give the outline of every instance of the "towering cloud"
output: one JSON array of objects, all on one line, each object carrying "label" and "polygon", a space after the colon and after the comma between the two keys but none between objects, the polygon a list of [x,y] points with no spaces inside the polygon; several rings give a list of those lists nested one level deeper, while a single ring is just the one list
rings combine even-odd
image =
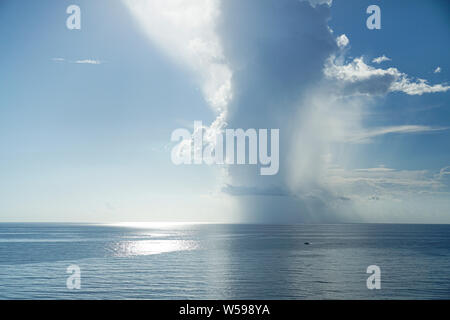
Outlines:
[{"label": "towering cloud", "polygon": [[[220,28],[225,54],[233,67],[234,99],[230,105],[229,126],[237,128],[280,128],[280,173],[275,177],[260,176],[256,167],[234,166],[229,168],[230,181],[224,191],[238,197],[244,218],[250,221],[279,222],[335,220],[339,219],[328,206],[329,191],[320,186],[317,179],[323,152],[321,143],[316,143],[315,139],[319,138],[310,127],[302,132],[297,131],[305,126],[299,114],[309,108],[304,102],[323,78],[322,69],[327,58],[338,49],[336,40],[328,28],[327,22],[330,16],[330,9],[327,3],[288,0],[278,1],[263,0],[251,1],[222,1],[222,16]],[[306,179],[301,183],[302,189],[290,182],[293,173],[298,172],[300,179]],[[293,150],[303,150],[296,154]]]},{"label": "towering cloud", "polygon": [[[449,87],[444,84],[430,85],[426,80],[413,78],[395,68],[381,69],[370,66],[360,57],[346,64],[346,48],[350,41],[345,35],[336,37],[328,26],[330,15],[329,2],[284,0],[285,1],[224,1],[222,5],[222,24],[220,29],[225,53],[234,69],[235,98],[230,105],[229,124],[233,127],[280,128],[280,173],[274,177],[260,177],[255,168],[238,166],[229,168],[230,180],[223,191],[239,198],[243,216],[251,221],[286,222],[381,221],[373,214],[379,207],[373,207],[373,199],[382,199],[384,209],[397,208],[396,216],[406,219],[415,215],[410,209],[399,211],[397,203],[411,197],[407,185],[415,184],[414,194],[445,186],[424,178],[432,173],[382,171],[383,179],[392,183],[392,187],[382,187],[383,182],[372,188],[374,180],[366,179],[367,172],[346,170],[337,165],[337,159],[347,163],[353,157],[348,151],[351,144],[371,143],[372,139],[389,134],[415,134],[423,132],[437,133],[448,129],[423,125],[403,125],[379,127],[366,127],[365,117],[377,104],[378,97],[394,92],[416,95],[448,91]],[[360,190],[348,176],[357,177],[368,182],[368,187]],[[395,193],[395,198],[384,196]]]},{"label": "towering cloud", "polygon": [[[416,171],[408,172],[382,168],[370,168],[365,171],[346,170],[335,163],[338,158],[352,157],[346,151],[348,145],[370,143],[374,138],[388,134],[411,134],[423,132],[438,132],[448,129],[422,125],[395,125],[373,128],[365,127],[364,116],[376,105],[377,97],[394,92],[417,95],[447,91],[450,87],[444,84],[431,85],[425,80],[413,78],[395,68],[382,69],[368,65],[363,58],[356,58],[348,62],[345,56],[350,40],[344,35],[337,37],[328,26],[331,0],[223,0],[152,0],[124,0],[150,39],[182,65],[191,69],[201,82],[205,98],[217,113],[217,120],[205,129],[214,132],[220,131],[227,125],[231,128],[280,129],[280,170],[277,176],[260,176],[258,166],[232,165],[227,168],[227,180],[221,191],[237,199],[241,209],[241,221],[256,222],[323,222],[376,220],[365,213],[380,209],[374,203],[383,203],[383,210],[398,210],[397,201],[410,197],[412,192],[430,192],[445,185],[446,170],[437,178],[430,173]],[[384,56],[373,60],[375,64],[389,59]]]}]

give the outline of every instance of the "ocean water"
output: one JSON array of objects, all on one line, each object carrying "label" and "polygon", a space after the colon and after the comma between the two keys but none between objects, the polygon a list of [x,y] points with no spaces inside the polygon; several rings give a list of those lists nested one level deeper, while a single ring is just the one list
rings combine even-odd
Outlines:
[{"label": "ocean water", "polygon": [[[374,224],[313,225],[209,225],[153,224],[134,226],[83,225],[69,224],[31,224],[8,223],[0,225],[0,299],[450,299],[450,225],[396,225]],[[368,265],[378,265],[381,270],[381,290],[367,290],[366,281],[369,276],[366,272]],[[74,264],[80,267],[81,289],[67,289],[67,267]]]}]

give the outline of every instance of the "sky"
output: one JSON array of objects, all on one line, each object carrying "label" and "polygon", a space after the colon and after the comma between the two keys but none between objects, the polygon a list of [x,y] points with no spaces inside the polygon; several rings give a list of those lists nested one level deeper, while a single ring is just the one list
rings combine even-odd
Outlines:
[{"label": "sky", "polygon": [[[450,114],[449,51],[450,14],[448,1],[316,0],[207,0],[21,1],[3,0],[0,7],[0,221],[110,222],[131,221],[163,221],[249,223],[322,223],[355,222],[395,223],[450,223]],[[205,124],[205,130],[218,131],[228,128],[276,128],[280,130],[280,170],[275,176],[260,176],[258,165],[175,165],[171,160],[171,133],[178,128],[192,129],[195,120]],[[74,3],[81,8],[81,30],[68,30],[66,8]],[[375,3],[381,10],[381,29],[368,30],[366,9]]]}]

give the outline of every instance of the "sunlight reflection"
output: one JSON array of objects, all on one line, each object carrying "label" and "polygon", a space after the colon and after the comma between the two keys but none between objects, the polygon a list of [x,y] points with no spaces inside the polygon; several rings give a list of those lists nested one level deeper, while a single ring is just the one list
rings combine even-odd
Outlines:
[{"label": "sunlight reflection", "polygon": [[120,257],[127,256],[150,255],[180,251],[194,250],[197,248],[197,244],[195,241],[187,240],[143,240],[141,241],[126,241],[118,243],[114,248],[115,255]]}]

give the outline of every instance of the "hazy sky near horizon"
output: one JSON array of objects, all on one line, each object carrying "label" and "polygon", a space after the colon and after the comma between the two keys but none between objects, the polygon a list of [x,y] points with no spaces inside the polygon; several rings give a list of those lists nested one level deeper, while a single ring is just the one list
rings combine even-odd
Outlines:
[{"label": "hazy sky near horizon", "polygon": [[[0,221],[67,221],[90,222],[145,221],[259,222],[282,223],[305,222],[395,222],[450,223],[450,122],[449,51],[450,14],[448,1],[320,0],[200,0],[30,1],[3,0],[0,7]],[[178,128],[192,129],[194,120],[201,120],[205,125],[220,124],[232,128],[280,128],[280,172],[274,176],[259,176],[257,166],[240,166],[174,165],[171,161],[171,133]],[[81,30],[68,30],[66,9],[71,3],[81,7]],[[368,30],[366,8],[373,3],[381,8],[381,30]]]}]

